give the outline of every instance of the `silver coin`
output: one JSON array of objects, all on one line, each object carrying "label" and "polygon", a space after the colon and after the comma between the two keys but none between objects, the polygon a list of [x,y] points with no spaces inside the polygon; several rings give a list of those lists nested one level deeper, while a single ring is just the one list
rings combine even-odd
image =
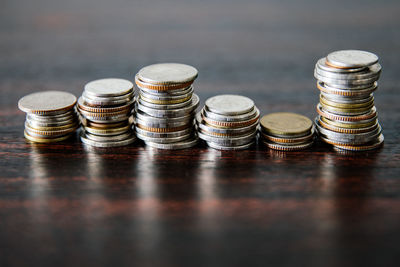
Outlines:
[{"label": "silver coin", "polygon": [[338,85],[340,89],[340,87],[345,86],[351,88],[354,86],[368,86],[368,87],[376,81],[377,81],[379,77],[375,77],[363,79],[355,80],[342,80],[330,78],[321,75],[315,71],[314,73],[314,77],[320,81],[321,81],[331,86],[337,87]]},{"label": "silver coin", "polygon": [[90,106],[84,101],[83,97],[79,97],[78,100],[78,107],[81,109],[86,110],[89,112],[107,113],[108,112],[117,112],[126,109],[132,109],[133,104],[135,103],[134,99],[133,97],[130,101],[117,106],[108,107],[104,106]]},{"label": "silver coin", "polygon": [[136,86],[141,90],[139,91],[144,92],[148,94],[160,96],[170,96],[181,95],[186,94],[193,90],[194,90],[193,85],[189,85],[191,86],[181,89],[173,89],[169,90],[161,91],[145,88],[143,88],[139,86]]},{"label": "silver coin", "polygon": [[130,102],[134,99],[134,94],[131,93],[120,97],[89,97],[85,92],[81,95],[85,103],[90,106],[114,106],[123,105]]},{"label": "silver coin", "polygon": [[163,63],[159,64],[155,64],[147,66],[138,71],[138,78],[143,81],[153,84],[176,84],[190,82],[196,79],[198,75],[198,71],[193,67],[188,65],[176,63]]},{"label": "silver coin", "polygon": [[139,110],[136,110],[136,119],[138,119],[142,121],[148,121],[154,123],[165,123],[184,122],[193,121],[194,117],[195,114],[193,113],[185,114],[184,116],[171,118],[162,118],[150,116],[147,114]]},{"label": "silver coin", "polygon": [[137,98],[137,102],[144,106],[154,109],[163,110],[170,110],[182,108],[187,106],[191,104],[192,102],[192,100],[195,95],[194,93],[191,100],[190,98],[188,101],[186,101],[181,103],[173,104],[156,104],[145,101],[139,97]]},{"label": "silver coin", "polygon": [[136,119],[136,125],[141,125],[150,128],[168,128],[187,127],[192,127],[193,125],[193,121],[189,121],[171,122],[160,122],[144,121],[137,118]]},{"label": "silver coin", "polygon": [[128,94],[132,92],[134,87],[133,83],[129,81],[124,79],[112,78],[103,79],[95,80],[90,82],[85,85],[84,90],[85,95],[96,97],[112,97],[124,95]]},{"label": "silver coin", "polygon": [[247,113],[238,115],[223,115],[217,114],[207,110],[207,109],[206,105],[202,110],[201,112],[203,116],[212,120],[226,122],[236,122],[247,121],[255,118],[259,116],[260,115],[259,110],[255,107],[254,106],[253,110]]},{"label": "silver coin", "polygon": [[376,80],[378,80],[381,72],[381,65],[378,63],[375,64],[366,68],[366,70],[354,73],[344,73],[332,72],[320,69],[318,65],[315,69],[316,72],[322,76],[334,79],[338,79],[342,80],[344,79],[357,80],[371,78],[376,78]]},{"label": "silver coin", "polygon": [[203,130],[207,132],[218,134],[233,135],[239,135],[247,133],[252,132],[256,129],[258,125],[258,121],[250,125],[244,127],[234,128],[219,128],[213,127],[213,126],[206,123],[202,118],[200,113],[199,113],[197,114],[196,115],[196,119],[198,128]]},{"label": "silver coin", "polygon": [[89,121],[99,123],[106,123],[121,122],[129,119],[130,115],[131,114],[118,114],[120,115],[106,116],[91,116],[85,115],[82,117]]},{"label": "silver coin", "polygon": [[194,132],[194,128],[192,127],[182,130],[173,132],[153,132],[142,129],[138,127],[135,128],[136,133],[141,135],[144,136],[155,138],[171,138],[185,136],[193,132]]},{"label": "silver coin", "polygon": [[359,72],[364,70],[368,67],[352,68],[345,69],[343,68],[335,68],[330,66],[326,64],[326,58],[322,58],[318,60],[316,64],[316,69],[317,67],[319,68],[326,71],[338,73],[348,73]]},{"label": "silver coin", "polygon": [[[25,127],[25,132],[29,135],[33,137],[40,138],[49,139],[53,139],[68,135],[76,131],[77,128],[72,128],[67,131],[57,133],[49,134],[43,134],[40,132],[34,130],[34,129],[27,127]],[[49,132],[48,130],[47,133]]]},{"label": "silver coin", "polygon": [[364,95],[352,96],[343,96],[334,94],[330,94],[322,92],[320,94],[320,98],[321,96],[324,98],[331,101],[344,104],[357,104],[366,103],[374,100],[373,94]]},{"label": "silver coin", "polygon": [[85,131],[88,133],[100,136],[109,136],[120,135],[131,131],[132,130],[132,126],[128,124],[128,125],[120,127],[112,128],[107,128],[103,129],[99,128],[95,128],[84,126]]},{"label": "silver coin", "polygon": [[127,139],[120,141],[110,141],[104,142],[94,141],[86,137],[83,131],[81,131],[80,136],[81,141],[86,145],[88,145],[98,147],[102,147],[106,148],[113,147],[125,146],[131,144],[136,141],[137,138],[133,135],[132,135]]},{"label": "silver coin", "polygon": [[88,132],[85,132],[85,137],[93,141],[103,142],[116,141],[122,141],[127,139],[131,137],[132,136],[132,132],[126,132],[122,134],[112,135],[105,136],[103,135],[98,135],[92,134]]},{"label": "silver coin", "polygon": [[374,108],[374,104],[373,103],[368,107],[370,108],[365,108],[362,110],[361,111],[357,110],[353,110],[349,109],[345,110],[340,109],[336,109],[330,106],[326,105],[323,105],[322,103],[320,104],[323,111],[326,112],[337,115],[344,116],[357,116],[367,114],[369,114],[371,109]]},{"label": "silver coin", "polygon": [[328,62],[335,66],[345,68],[355,68],[369,66],[374,64],[378,62],[378,56],[372,53],[366,51],[356,50],[339,50],[341,51],[336,51],[329,54],[326,58]]},{"label": "silver coin", "polygon": [[64,121],[56,122],[47,122],[32,120],[27,117],[26,120],[26,122],[34,128],[43,127],[61,127],[67,125],[73,125],[78,124],[78,119],[73,119]]},{"label": "silver coin", "polygon": [[219,150],[242,150],[250,148],[251,146],[255,144],[255,141],[250,142],[250,143],[238,146],[224,146],[216,143],[210,142],[206,142],[208,146],[214,149]]},{"label": "silver coin", "polygon": [[[143,91],[140,92],[140,96],[143,100],[146,99],[160,101],[177,101],[185,99],[189,99],[192,95],[193,94],[193,90],[190,90],[188,93],[180,95],[159,95],[149,94]],[[149,102],[151,102],[150,100]]]},{"label": "silver coin", "polygon": [[176,150],[181,149],[185,149],[193,147],[198,144],[198,138],[195,134],[194,136],[190,138],[183,141],[177,142],[176,143],[164,144],[146,141],[145,140],[145,144],[151,147],[159,149]]},{"label": "silver coin", "polygon": [[191,100],[191,104],[182,108],[173,109],[167,110],[162,110],[150,108],[141,104],[142,103],[137,103],[137,110],[139,110],[151,116],[161,118],[166,118],[181,117],[194,112],[197,108],[199,104],[199,98],[198,96],[194,94]]},{"label": "silver coin", "polygon": [[217,114],[226,115],[238,115],[247,113],[254,109],[254,102],[250,99],[246,97],[238,95],[217,95],[206,100],[205,105],[209,111]]},{"label": "silver coin", "polygon": [[138,132],[136,132],[136,136],[140,139],[147,142],[158,143],[163,144],[167,144],[180,142],[190,138],[192,134],[193,133],[189,133],[185,135],[181,136],[173,137],[161,138],[155,137],[151,137],[144,135],[143,135]]},{"label": "silver coin", "polygon": [[45,116],[29,113],[27,114],[26,118],[33,121],[43,122],[52,123],[62,122],[76,119],[76,113],[73,111],[68,111],[70,112],[60,114],[55,116]]},{"label": "silver coin", "polygon": [[378,87],[376,82],[368,87],[363,86],[363,88],[353,88],[333,87],[326,84],[320,81],[318,81],[318,86],[327,91],[333,94],[342,95],[368,95],[375,91]]},{"label": "silver coin", "polygon": [[48,114],[55,115],[65,113],[65,111],[70,110],[75,106],[77,100],[75,96],[71,93],[59,91],[44,91],[30,94],[24,97],[19,100],[18,105],[19,109],[27,113],[44,114]]},{"label": "silver coin", "polygon": [[225,146],[238,146],[246,144],[252,141],[255,137],[257,133],[257,131],[255,131],[249,134],[241,136],[228,137],[224,136],[215,136],[209,135],[201,130],[198,133],[199,138],[205,141],[211,142]]},{"label": "silver coin", "polygon": [[322,127],[317,120],[315,122],[319,135],[334,141],[336,143],[350,144],[355,145],[367,143],[373,140],[379,136],[381,132],[381,127],[378,123],[378,127],[372,131],[364,133],[352,134],[341,133],[332,131]]},{"label": "silver coin", "polygon": [[367,145],[364,145],[364,147],[354,147],[335,145],[334,147],[340,151],[344,151],[342,150],[349,151],[366,151],[376,149],[380,147],[383,143],[384,142],[384,138],[383,134],[380,134],[376,139]]}]

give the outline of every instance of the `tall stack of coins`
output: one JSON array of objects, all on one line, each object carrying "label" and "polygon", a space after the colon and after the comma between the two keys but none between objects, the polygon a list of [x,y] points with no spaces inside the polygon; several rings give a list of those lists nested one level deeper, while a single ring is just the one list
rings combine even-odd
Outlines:
[{"label": "tall stack of coins", "polygon": [[282,112],[280,113],[273,113],[263,116],[260,121],[261,131],[260,137],[266,146],[274,150],[289,151],[301,150],[308,148],[313,145],[315,130],[312,121],[308,118],[299,114]]},{"label": "tall stack of coins", "polygon": [[92,81],[85,85],[82,96],[78,100],[77,107],[81,117],[83,128],[80,134],[82,142],[88,145],[99,147],[111,147],[127,145],[133,143],[136,139],[132,129],[132,119],[131,117],[134,104],[134,86],[132,82],[122,79],[111,78]]},{"label": "tall stack of coins", "polygon": [[199,97],[193,93],[193,82],[198,77],[198,72],[194,67],[183,64],[171,63],[158,64],[150,65],[143,68],[136,74],[135,81],[139,89],[139,94],[137,98],[135,124],[136,134],[138,138],[144,141],[146,145],[161,149],[182,149],[191,147],[197,144],[198,139],[194,129],[194,121],[195,111],[199,104]]},{"label": "tall stack of coins", "polygon": [[322,140],[338,149],[343,150],[360,151],[373,149],[379,147],[383,142],[384,138],[381,132],[381,127],[378,121],[376,108],[374,104],[374,98],[373,93],[378,87],[377,81],[381,72],[381,66],[378,62],[378,57],[374,54],[369,52],[356,50],[344,50],[331,53],[325,58],[318,60],[314,72],[314,76],[318,81],[317,85],[320,92],[320,102],[317,106],[317,111],[319,115],[315,121],[319,135]]},{"label": "tall stack of coins", "polygon": [[246,97],[238,95],[217,95],[206,100],[205,105],[201,111],[196,117],[199,137],[207,143],[211,147],[220,150],[239,150],[247,148],[254,144],[260,115],[259,111],[252,100]]},{"label": "tall stack of coins", "polygon": [[19,109],[27,113],[26,117],[24,134],[27,139],[33,142],[46,143],[56,142],[65,140],[73,135],[79,125],[75,110],[76,97],[70,93],[59,91],[46,91],[29,94],[20,99],[18,103]]}]

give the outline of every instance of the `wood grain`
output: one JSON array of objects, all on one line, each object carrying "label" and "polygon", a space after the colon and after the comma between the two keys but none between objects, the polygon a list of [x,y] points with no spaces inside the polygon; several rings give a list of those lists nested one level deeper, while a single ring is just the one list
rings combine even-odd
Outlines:
[{"label": "wood grain", "polygon": [[[398,1],[246,1],[131,1],[26,1],[6,1],[2,2],[0,15],[0,266],[329,266],[398,266],[400,251],[400,180],[399,87],[400,37],[398,33],[400,5]],[[386,139],[383,149],[358,154],[342,154],[321,143],[306,151],[286,153],[271,151],[260,145],[242,152],[220,152],[201,145],[195,149],[178,151],[161,151],[148,148],[139,143],[127,147],[108,149],[87,149],[76,139],[53,145],[32,145],[23,139],[24,114],[17,109],[17,99],[31,92],[50,89],[65,90],[80,96],[85,82],[102,77],[119,77],[133,80],[134,74],[143,66],[157,62],[181,62],[196,66],[200,74],[194,88],[204,104],[206,97],[222,93],[237,93],[252,97],[263,114],[276,111],[292,111],[314,118],[318,94],[313,76],[314,63],[330,51],[347,48],[367,49],[379,55],[383,70],[375,100]]]}]

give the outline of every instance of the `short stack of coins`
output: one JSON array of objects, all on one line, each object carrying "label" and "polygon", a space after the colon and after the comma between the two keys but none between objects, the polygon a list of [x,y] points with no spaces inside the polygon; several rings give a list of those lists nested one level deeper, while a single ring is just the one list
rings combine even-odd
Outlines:
[{"label": "short stack of coins", "polygon": [[24,134],[27,139],[33,142],[44,143],[51,143],[65,140],[72,136],[80,125],[75,111],[76,97],[70,93],[59,91],[44,91],[42,92],[32,93],[20,99],[18,103],[18,108],[27,113],[26,117]]},{"label": "short stack of coins", "polygon": [[248,148],[255,143],[260,113],[252,100],[246,97],[238,95],[219,95],[207,99],[203,108],[196,116],[199,138],[205,141],[212,148],[220,150],[239,150]]},{"label": "short stack of coins", "polygon": [[260,137],[264,144],[271,149],[283,151],[291,151],[302,150],[311,147],[314,141],[314,136],[315,130],[312,121],[305,116],[293,113],[281,112],[273,113],[263,116],[260,120]]},{"label": "short stack of coins", "polygon": [[320,91],[320,102],[317,106],[317,111],[319,116],[314,120],[320,137],[323,141],[332,145],[337,149],[341,150],[360,151],[373,149],[382,145],[384,138],[381,132],[381,127],[378,121],[376,108],[374,104],[374,97],[373,93],[378,87],[377,80],[379,79],[381,71],[381,66],[378,62],[378,57],[374,54],[369,52],[357,50],[342,50],[331,53],[325,58],[321,58],[316,64],[314,75],[318,81],[317,86]]},{"label": "short stack of coins", "polygon": [[85,144],[97,147],[109,147],[124,146],[133,143],[136,139],[132,128],[133,126],[132,114],[134,105],[134,86],[132,82],[123,79],[109,78],[92,81],[85,85],[82,96],[78,99],[77,108],[79,112],[82,124],[82,130],[80,133],[81,141]]},{"label": "short stack of coins", "polygon": [[147,66],[141,69],[135,76],[135,82],[139,89],[139,93],[137,97],[135,120],[136,127],[135,128],[137,137],[145,142],[146,145],[160,149],[182,149],[192,147],[197,144],[198,138],[194,129],[194,119],[196,110],[199,104],[199,97],[193,93],[193,83],[198,75],[198,71],[193,67],[188,65],[175,63],[161,63]]}]

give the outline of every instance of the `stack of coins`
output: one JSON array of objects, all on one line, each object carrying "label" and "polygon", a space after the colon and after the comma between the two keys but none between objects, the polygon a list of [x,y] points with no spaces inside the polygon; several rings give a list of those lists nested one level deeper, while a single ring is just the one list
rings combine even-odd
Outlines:
[{"label": "stack of coins", "polygon": [[18,103],[19,109],[27,113],[26,117],[24,134],[27,139],[33,142],[46,143],[56,142],[65,140],[73,135],[79,125],[75,110],[76,98],[75,96],[69,93],[60,91],[45,91],[28,95],[20,99]]},{"label": "stack of coins", "polygon": [[182,149],[191,147],[197,144],[198,139],[194,129],[194,120],[195,112],[199,104],[199,97],[193,93],[193,83],[198,75],[198,71],[193,67],[187,65],[174,63],[164,63],[151,65],[143,68],[136,74],[135,81],[139,89],[139,94],[137,98],[135,124],[136,134],[138,138],[144,141],[146,145],[161,149]]},{"label": "stack of coins", "polygon": [[77,106],[83,127],[80,133],[81,141],[85,144],[98,147],[114,147],[127,145],[133,143],[136,139],[132,127],[132,112],[134,104],[134,86],[132,82],[122,79],[111,78],[92,81],[85,85],[82,96],[78,100]]},{"label": "stack of coins", "polygon": [[260,136],[265,145],[270,148],[275,150],[288,151],[302,150],[308,148],[313,145],[315,130],[312,121],[308,118],[299,114],[282,112],[283,113],[273,113],[263,116],[260,121],[261,130],[260,132]]},{"label": "stack of coins", "polygon": [[209,98],[205,103],[205,105],[201,111],[196,117],[199,137],[207,143],[211,147],[220,150],[239,150],[249,148],[255,141],[260,113],[252,100],[246,97],[238,95],[220,95]]},{"label": "stack of coins", "polygon": [[356,50],[343,50],[331,53],[325,58],[318,60],[315,68],[314,75],[318,81],[317,86],[320,91],[320,102],[317,106],[317,111],[319,115],[315,121],[316,126],[320,137],[323,141],[332,145],[337,149],[355,151],[369,150],[379,147],[383,142],[384,138],[381,132],[381,127],[378,121],[376,108],[374,104],[374,98],[373,93],[377,88],[377,84],[381,71],[381,67],[375,54],[368,52]]}]

